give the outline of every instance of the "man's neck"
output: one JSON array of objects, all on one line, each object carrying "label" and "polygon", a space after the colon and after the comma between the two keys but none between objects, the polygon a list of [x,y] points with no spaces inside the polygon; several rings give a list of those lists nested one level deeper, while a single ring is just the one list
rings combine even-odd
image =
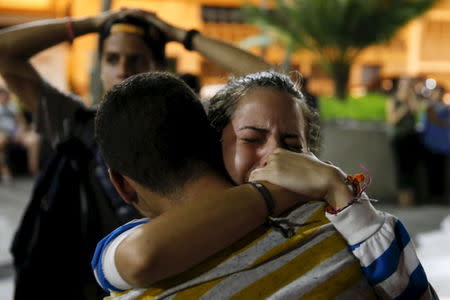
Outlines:
[{"label": "man's neck", "polygon": [[138,192],[139,196],[139,204],[138,209],[144,216],[151,217],[155,217],[176,206],[185,202],[194,200],[225,190],[223,189],[231,188],[233,185],[226,177],[216,172],[205,172],[205,173],[194,180],[189,181],[180,189],[170,195],[164,196],[159,195],[152,192],[148,189],[142,186],[141,185]]},{"label": "man's neck", "polygon": [[203,175],[196,179],[185,184],[181,192],[176,194],[173,198],[174,203],[179,204],[188,201],[194,200],[205,196],[209,194],[217,193],[233,186],[233,184],[222,175],[215,173],[210,173],[206,175]]}]

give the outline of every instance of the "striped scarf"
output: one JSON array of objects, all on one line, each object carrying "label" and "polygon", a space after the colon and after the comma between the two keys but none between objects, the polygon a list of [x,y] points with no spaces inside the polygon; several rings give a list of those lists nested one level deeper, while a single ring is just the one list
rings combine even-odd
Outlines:
[{"label": "striped scarf", "polygon": [[135,289],[113,294],[105,299],[118,299],[122,300],[135,299],[147,300],[154,299],[313,299],[375,299],[373,291],[362,274],[360,265],[350,251],[345,241],[325,217],[325,205],[321,202],[310,202],[294,210],[287,216],[291,223],[296,225],[296,233],[291,239],[285,239],[280,233],[266,227],[259,228],[233,245],[186,272],[158,283],[147,289]]}]

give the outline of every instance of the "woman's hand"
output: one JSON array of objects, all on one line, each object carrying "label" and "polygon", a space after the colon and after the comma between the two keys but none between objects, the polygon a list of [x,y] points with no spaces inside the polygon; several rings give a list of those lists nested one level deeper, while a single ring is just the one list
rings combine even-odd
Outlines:
[{"label": "woman's hand", "polygon": [[346,174],[336,167],[321,161],[313,153],[298,153],[289,151],[282,149],[277,149],[269,156],[267,166],[254,170],[250,176],[250,181],[267,181],[290,190],[306,198],[321,199],[325,200],[336,209],[346,206],[352,198],[352,192],[345,182]]}]

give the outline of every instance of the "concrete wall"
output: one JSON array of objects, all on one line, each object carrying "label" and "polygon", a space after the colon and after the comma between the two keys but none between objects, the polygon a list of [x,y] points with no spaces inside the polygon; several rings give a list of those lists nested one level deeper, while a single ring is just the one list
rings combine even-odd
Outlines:
[{"label": "concrete wall", "polygon": [[[349,174],[358,173],[362,171],[359,165],[361,164],[368,169],[372,177],[372,182],[369,187],[368,191],[371,198],[379,199],[382,204],[396,204],[396,191],[394,167],[392,154],[387,135],[385,124],[375,123],[344,121],[346,122],[329,121],[322,124],[323,132],[322,151],[320,155],[321,159],[325,161],[330,161],[334,164],[340,167]],[[425,174],[422,166],[419,170],[416,189],[416,196],[419,203],[428,203],[429,198],[426,192]],[[447,189],[446,198],[447,204],[450,204],[450,158],[447,161]]]}]

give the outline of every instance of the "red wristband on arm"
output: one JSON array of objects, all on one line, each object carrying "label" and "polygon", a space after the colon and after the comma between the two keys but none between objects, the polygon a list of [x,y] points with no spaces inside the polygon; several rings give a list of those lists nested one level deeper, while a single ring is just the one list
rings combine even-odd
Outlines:
[{"label": "red wristband on arm", "polygon": [[336,214],[340,212],[349,207],[359,200],[359,198],[364,191],[366,190],[367,186],[367,184],[361,187],[361,183],[365,181],[365,175],[361,173],[354,175],[348,175],[344,182],[348,185],[351,185],[353,192],[353,197],[346,206],[343,207],[338,209],[334,209],[330,204],[326,208],[326,212],[332,214]]},{"label": "red wristband on arm", "polygon": [[71,44],[72,44],[75,37],[74,34],[73,25],[71,17],[66,17],[65,19],[65,23],[66,31],[67,41]]}]

